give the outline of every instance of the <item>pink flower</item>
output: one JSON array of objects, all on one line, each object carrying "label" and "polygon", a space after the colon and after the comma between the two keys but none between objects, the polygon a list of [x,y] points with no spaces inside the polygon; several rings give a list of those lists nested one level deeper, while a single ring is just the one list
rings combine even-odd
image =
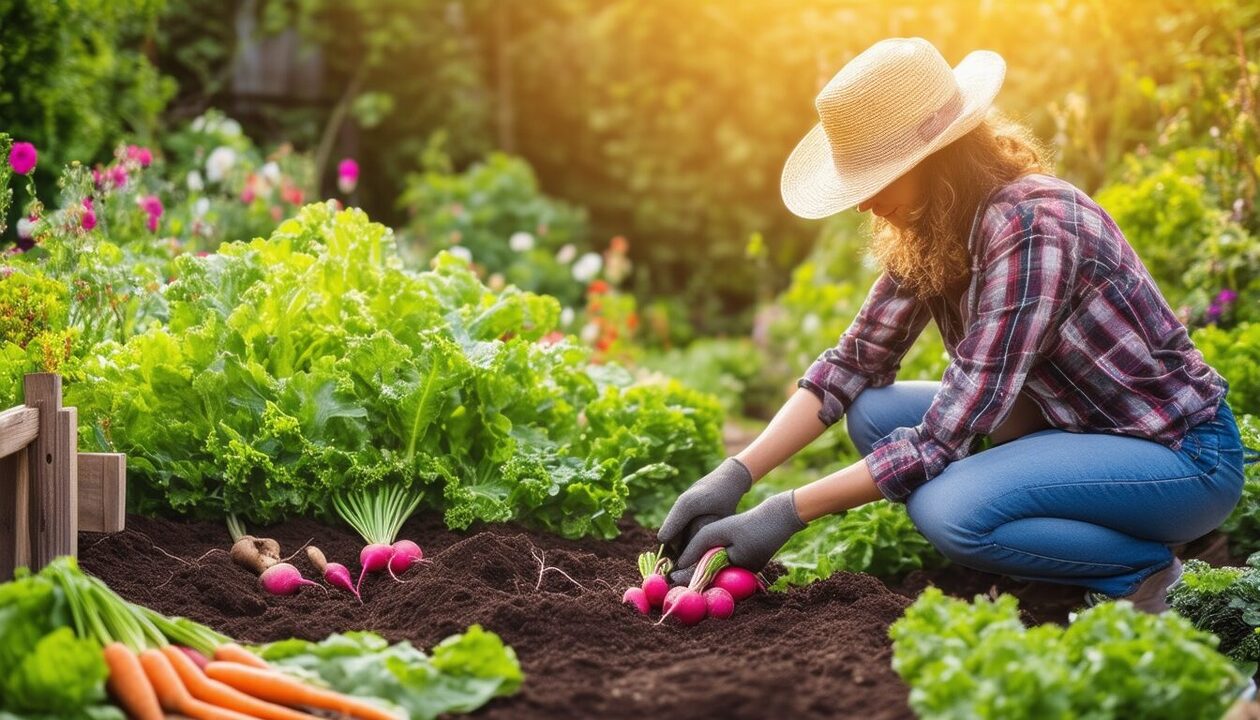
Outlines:
[{"label": "pink flower", "polygon": [[28,174],[35,168],[38,158],[38,154],[34,145],[28,142],[15,142],[12,146],[9,155],[9,162],[12,169],[15,173],[22,175]]},{"label": "pink flower", "polygon": [[156,232],[159,219],[165,210],[157,195],[149,195],[138,199],[137,201],[142,210],[149,215],[146,225],[150,231]]},{"label": "pink flower", "polygon": [[97,223],[97,218],[94,211],[92,200],[89,196],[83,201],[84,211],[80,223],[83,230],[90,231],[96,227]]},{"label": "pink flower", "polygon": [[338,187],[343,193],[348,194],[355,189],[360,172],[358,163],[353,159],[349,158],[345,158],[338,164]]},{"label": "pink flower", "polygon": [[152,152],[146,147],[133,145],[129,145],[126,150],[127,157],[137,162],[143,167],[148,167],[152,162]]},{"label": "pink flower", "polygon": [[282,198],[287,202],[294,205],[300,205],[303,201],[303,193],[301,189],[295,185],[290,184],[286,184],[282,187],[281,194]]},{"label": "pink flower", "polygon": [[1232,303],[1237,297],[1237,293],[1233,289],[1225,288],[1220,291],[1216,299],[1216,303],[1225,304]]},{"label": "pink flower", "polygon": [[122,188],[127,184],[128,176],[126,169],[122,165],[117,165],[108,169],[108,176],[115,188]]},{"label": "pink flower", "polygon": [[242,191],[240,197],[241,201],[246,204],[251,204],[256,196],[252,183],[246,185]]}]

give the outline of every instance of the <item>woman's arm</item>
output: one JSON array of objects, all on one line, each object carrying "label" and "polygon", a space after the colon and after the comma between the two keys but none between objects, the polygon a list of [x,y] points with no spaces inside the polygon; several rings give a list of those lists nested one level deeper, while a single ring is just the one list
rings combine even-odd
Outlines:
[{"label": "woman's arm", "polygon": [[817,415],[823,404],[814,393],[806,389],[798,388],[753,442],[734,456],[748,468],[754,483],[821,435],[826,427]]},{"label": "woman's arm", "polygon": [[796,509],[801,521],[808,523],[821,516],[847,510],[883,498],[882,494],[875,485],[873,477],[864,458],[841,470],[796,489],[794,496]]}]

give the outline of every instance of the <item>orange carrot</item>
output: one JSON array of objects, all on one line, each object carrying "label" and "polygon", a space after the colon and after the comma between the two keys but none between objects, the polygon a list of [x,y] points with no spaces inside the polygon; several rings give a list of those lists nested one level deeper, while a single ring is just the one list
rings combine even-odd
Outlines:
[{"label": "orange carrot", "polygon": [[260,720],[252,716],[224,708],[219,708],[194,698],[183,684],[167,656],[158,650],[149,649],[140,653],[139,660],[156,693],[159,703],[164,710],[185,715],[196,720]]},{"label": "orange carrot", "polygon": [[114,642],[105,646],[103,652],[105,661],[109,669],[107,687],[110,693],[129,716],[135,720],[163,720],[163,714],[153,687],[146,675],[135,653],[122,643]]},{"label": "orange carrot", "polygon": [[226,643],[215,648],[214,653],[214,659],[219,661],[232,662],[238,663],[261,669],[272,669],[270,665],[255,654],[234,643]]},{"label": "orange carrot", "polygon": [[249,667],[241,664],[213,661],[207,665],[205,672],[211,678],[225,683],[241,691],[267,701],[287,705],[298,705],[336,711],[363,720],[400,720],[398,716],[368,702],[332,691],[313,687],[280,672]]},{"label": "orange carrot", "polygon": [[241,692],[230,686],[207,677],[204,673],[189,657],[176,647],[168,645],[161,651],[167,656],[183,684],[194,698],[216,706],[252,715],[265,720],[317,720],[314,716],[261,700],[252,696]]}]

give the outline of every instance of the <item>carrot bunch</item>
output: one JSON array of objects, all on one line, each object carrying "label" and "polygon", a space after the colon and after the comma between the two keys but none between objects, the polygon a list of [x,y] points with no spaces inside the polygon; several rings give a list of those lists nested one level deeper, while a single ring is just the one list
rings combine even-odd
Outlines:
[{"label": "carrot bunch", "polygon": [[233,643],[226,643],[216,648],[213,661],[208,662],[203,670],[186,652],[172,645],[135,652],[122,643],[116,642],[106,646],[105,653],[110,675],[107,687],[116,701],[133,720],[162,720],[164,711],[183,715],[196,720],[319,720],[314,716],[294,708],[305,707],[336,711],[348,717],[364,720],[400,720],[398,716],[366,701],[309,685],[272,667],[256,656]]},{"label": "carrot bunch", "polygon": [[319,720],[298,707],[335,711],[360,720],[401,720],[399,716],[364,700],[312,686],[272,666],[223,635],[188,619],[167,617],[148,608],[125,601],[100,580],[82,573],[72,558],[60,558],[45,569],[66,598],[76,635],[98,640],[109,672],[106,689],[132,720],[162,720],[166,712],[200,720]]}]

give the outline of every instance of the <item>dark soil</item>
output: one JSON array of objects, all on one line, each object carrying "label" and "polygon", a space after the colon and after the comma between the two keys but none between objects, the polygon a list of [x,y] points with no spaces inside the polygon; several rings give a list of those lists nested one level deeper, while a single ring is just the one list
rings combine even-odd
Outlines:
[{"label": "dark soil", "polygon": [[[84,533],[80,539],[80,564],[126,598],[168,614],[191,617],[244,642],[258,643],[292,637],[319,640],[338,630],[374,630],[392,641],[407,639],[424,649],[476,622],[496,632],[517,651],[527,679],[518,695],[493,701],[476,715],[485,718],[674,718],[910,718],[906,687],[892,670],[888,628],[929,581],[960,597],[1000,591],[1017,593],[1031,620],[1066,622],[1067,612],[1080,607],[1080,589],[1024,583],[959,568],[913,574],[893,591],[872,576],[846,573],[786,594],[760,594],[740,604],[733,618],[685,628],[669,621],[659,626],[619,602],[624,588],[637,580],[636,556],[653,544],[651,532],[630,524],[616,541],[568,541],[511,525],[479,527],[463,533],[448,532],[435,518],[413,518],[399,535],[419,543],[432,563],[407,572],[405,585],[377,575],[364,580],[364,605],[345,592],[307,588],[291,597],[265,595],[250,572],[233,564],[227,557],[228,534],[221,524],[159,520],[130,516],[124,532],[106,536]],[[255,533],[276,538],[287,555],[311,540],[332,560],[358,571],[359,538],[348,531],[300,519]],[[319,577],[302,551],[290,560],[309,578]],[[539,578],[541,556],[549,569]]]}]

